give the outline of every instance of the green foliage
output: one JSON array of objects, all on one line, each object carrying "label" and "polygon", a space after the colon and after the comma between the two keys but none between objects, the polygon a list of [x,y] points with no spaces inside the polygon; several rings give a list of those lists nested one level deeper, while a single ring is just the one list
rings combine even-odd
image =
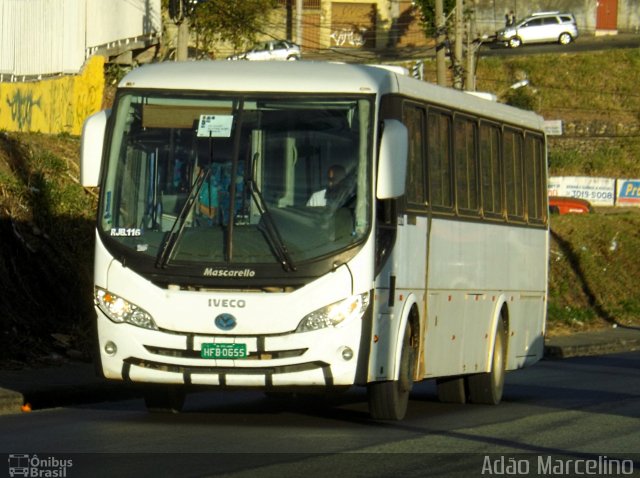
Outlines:
[{"label": "green foliage", "polygon": [[236,49],[255,42],[256,35],[265,31],[269,19],[269,15],[278,4],[277,0],[211,0],[197,4],[192,20],[192,29],[204,45],[209,45],[216,41],[227,41]]},{"label": "green foliage", "polygon": [[[95,208],[96,204],[95,196],[85,191],[78,183],[78,164],[79,140],[68,135],[53,135],[8,133],[0,136],[0,246],[0,331],[0,366],[6,360],[33,361],[33,350],[44,355],[52,350],[51,334],[78,334],[74,331],[87,330],[91,318],[92,260]],[[87,353],[88,341],[73,344],[74,350]]]},{"label": "green foliage", "polygon": [[640,263],[637,259],[637,252],[640,248],[640,212],[635,208],[610,210],[600,210],[593,214],[581,215],[551,216],[552,236],[550,263],[548,315],[550,323],[583,327],[593,322],[630,324],[637,323],[640,309],[640,296],[636,284],[640,284]]},{"label": "green foliage", "polygon": [[561,326],[580,329],[592,324],[598,319],[593,309],[589,307],[581,308],[573,308],[567,305],[561,306],[554,302],[550,302],[548,306],[548,321],[554,326]]},{"label": "green foliage", "polygon": [[594,118],[627,112],[633,112],[635,119],[640,108],[640,97],[637,93],[636,79],[640,57],[640,49],[617,49],[588,53],[554,53],[533,55],[479,57],[477,75],[478,90],[499,93],[509,87],[515,81],[518,74],[524,74],[530,81],[528,88],[535,94],[538,100],[536,111],[546,116],[550,113],[563,116],[572,115],[588,115]]},{"label": "green foliage", "polygon": [[[414,4],[420,8],[421,15],[421,19],[425,33],[429,37],[436,36],[436,31],[435,0],[415,0]],[[445,19],[449,13],[452,12],[456,5],[456,0],[443,0],[443,6]]]},{"label": "green foliage", "polygon": [[615,143],[608,141],[597,142],[586,151],[563,147],[552,147],[549,151],[549,167],[552,174],[558,176],[569,176],[580,175],[625,178],[631,177],[635,178],[640,177],[640,163],[637,159],[640,155],[640,141],[636,138],[619,138]]},{"label": "green foliage", "polygon": [[536,99],[534,94],[530,90],[525,87],[521,87],[514,90],[509,90],[504,101],[508,104],[512,106],[531,111],[535,109],[536,103]]},{"label": "green foliage", "polygon": [[132,68],[128,66],[119,65],[114,63],[109,63],[105,65],[105,84],[108,86],[116,86],[119,82]]}]

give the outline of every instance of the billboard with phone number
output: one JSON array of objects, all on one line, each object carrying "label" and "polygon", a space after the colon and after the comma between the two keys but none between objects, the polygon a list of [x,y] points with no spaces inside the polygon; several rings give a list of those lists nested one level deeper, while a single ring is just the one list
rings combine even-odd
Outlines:
[{"label": "billboard with phone number", "polygon": [[616,190],[615,185],[617,180],[608,178],[576,177],[563,176],[561,177],[550,177],[548,181],[548,190],[549,196],[559,196],[577,198],[586,200],[595,206],[614,206]]},{"label": "billboard with phone number", "polygon": [[558,176],[554,177],[550,177],[548,181],[548,192],[549,196],[557,196],[577,198],[587,200],[594,206],[601,206],[640,207],[640,179],[620,179],[589,177]]}]

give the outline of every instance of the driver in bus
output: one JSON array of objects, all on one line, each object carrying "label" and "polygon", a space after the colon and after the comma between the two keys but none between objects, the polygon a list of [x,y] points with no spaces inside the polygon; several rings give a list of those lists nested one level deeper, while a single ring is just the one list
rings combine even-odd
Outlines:
[{"label": "driver in bus", "polygon": [[336,164],[330,167],[328,171],[328,180],[327,187],[313,193],[307,202],[307,206],[318,207],[326,206],[329,199],[330,201],[339,184],[346,176],[346,171],[343,166]]}]

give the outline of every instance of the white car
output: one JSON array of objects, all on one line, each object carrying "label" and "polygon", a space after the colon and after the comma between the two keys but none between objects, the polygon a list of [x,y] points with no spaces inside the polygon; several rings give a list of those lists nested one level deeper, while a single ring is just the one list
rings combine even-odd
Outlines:
[{"label": "white car", "polygon": [[571,43],[578,35],[578,30],[574,16],[570,13],[550,12],[541,12],[532,14],[532,15],[514,24],[496,32],[496,40],[512,48],[517,48],[523,44],[549,42],[557,42],[564,45]]},{"label": "white car", "polygon": [[299,46],[291,42],[283,40],[274,40],[262,43],[243,53],[235,55],[229,56],[227,60],[241,60],[264,61],[274,60],[285,61],[299,60],[301,57],[301,50]]}]

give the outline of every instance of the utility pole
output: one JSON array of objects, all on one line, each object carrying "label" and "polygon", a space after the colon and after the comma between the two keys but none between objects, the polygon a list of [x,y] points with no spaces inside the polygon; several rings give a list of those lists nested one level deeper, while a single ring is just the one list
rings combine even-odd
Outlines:
[{"label": "utility pole", "polygon": [[177,44],[176,51],[176,61],[184,61],[188,60],[188,48],[190,36],[189,25],[189,16],[184,16],[178,26]]},{"label": "utility pole", "polygon": [[285,11],[286,9],[286,39],[293,42],[293,7],[292,0],[286,0]]},{"label": "utility pole", "polygon": [[188,49],[190,37],[190,23],[189,18],[193,10],[193,6],[186,4],[187,0],[169,0],[169,16],[178,28],[175,61],[186,61],[188,58]]},{"label": "utility pole", "polygon": [[462,89],[463,84],[462,71],[463,41],[463,0],[456,0],[455,23],[455,37],[453,61],[454,88],[458,89]]},{"label": "utility pole", "polygon": [[480,45],[479,42],[476,46],[477,27],[476,29],[476,20],[477,0],[473,0],[473,6],[471,10],[467,24],[467,56],[465,82],[465,90],[470,91],[476,91],[476,79],[475,75],[476,55]]},{"label": "utility pole", "polygon": [[445,39],[446,41],[445,32],[445,28],[443,0],[435,0],[435,16],[436,38],[436,66],[437,84],[441,86],[447,86],[446,76],[445,47],[446,49]]},{"label": "utility pole", "polygon": [[302,47],[302,26],[303,4],[303,0],[296,0],[296,43]]}]

